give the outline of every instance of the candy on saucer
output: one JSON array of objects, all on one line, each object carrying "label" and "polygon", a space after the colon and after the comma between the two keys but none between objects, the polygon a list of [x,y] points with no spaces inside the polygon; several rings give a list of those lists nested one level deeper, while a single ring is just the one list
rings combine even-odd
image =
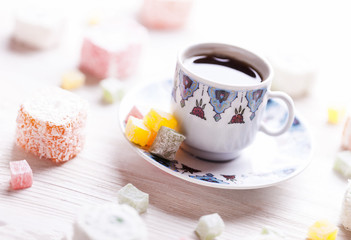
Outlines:
[{"label": "candy on saucer", "polygon": [[143,192],[130,183],[126,185],[118,191],[117,198],[118,196],[118,202],[121,204],[127,204],[132,207],[138,211],[138,213],[143,213],[147,210],[149,202],[149,194]]},{"label": "candy on saucer", "polygon": [[343,128],[342,136],[341,145],[343,149],[346,149],[351,151],[351,116],[348,116],[344,125],[344,130]]},{"label": "candy on saucer", "polygon": [[345,229],[349,231],[351,231],[351,182],[349,179],[347,187],[345,191],[343,200],[342,204],[342,208],[340,216],[341,222]]},{"label": "candy on saucer", "polygon": [[11,177],[11,188],[17,190],[15,189],[20,189],[27,188],[32,186],[33,178],[32,170],[26,160],[22,160],[18,161],[12,161],[9,163],[10,167]]},{"label": "candy on saucer", "polygon": [[185,136],[181,134],[170,128],[163,126],[161,126],[161,127],[157,133],[156,137],[151,146],[149,150],[152,154],[163,158],[169,160],[174,160],[175,158],[176,153],[178,150],[181,144],[185,139]]},{"label": "candy on saucer", "polygon": [[145,126],[142,119],[139,119],[132,116],[129,116],[127,124],[125,130],[125,135],[128,140],[132,142],[141,146],[145,146],[149,143],[152,136],[152,132],[149,128]]},{"label": "candy on saucer", "polygon": [[120,20],[103,24],[99,24],[90,28],[88,33],[84,39],[81,51],[80,64],[80,69],[85,72],[101,80],[102,79],[110,77],[115,77],[121,79],[125,78],[134,73],[137,68],[139,60],[147,38],[147,30],[142,26],[136,22],[131,20]]},{"label": "candy on saucer", "polygon": [[190,14],[192,5],[194,0],[144,0],[140,13],[140,19],[143,24],[147,27],[153,29],[172,29],[179,28],[184,26]]},{"label": "candy on saucer", "polygon": [[65,19],[64,18],[57,9],[53,9],[37,8],[33,7],[31,8],[24,8],[18,9],[15,15],[15,25],[13,35],[14,40],[18,42],[22,43],[30,47],[40,49],[46,49],[52,47],[58,43],[61,37],[63,31]]},{"label": "candy on saucer", "polygon": [[200,218],[195,231],[201,240],[211,240],[221,235],[224,230],[225,225],[222,219],[218,213],[212,213],[214,214],[205,215],[201,217]]},{"label": "candy on saucer", "polygon": [[309,227],[308,232],[308,238],[311,240],[335,240],[338,232],[338,228],[331,223],[327,220],[317,220],[313,225]]},{"label": "candy on saucer", "polygon": [[136,106],[133,106],[127,115],[126,119],[125,117],[125,122],[126,124],[130,116],[132,116],[139,119],[143,119],[144,117],[142,113],[140,111]]},{"label": "candy on saucer", "polygon": [[43,157],[51,160],[57,163],[61,163],[69,160],[76,156],[83,148],[85,136],[85,125],[87,117],[88,107],[88,102],[73,93],[56,87],[42,89],[38,91],[21,105],[17,117],[16,142],[19,146],[41,158]]},{"label": "candy on saucer", "polygon": [[150,110],[144,118],[144,123],[147,127],[157,133],[161,126],[163,126],[174,129],[177,127],[177,122],[174,116],[171,114],[158,109],[151,108]]},{"label": "candy on saucer", "polygon": [[122,99],[125,93],[124,84],[119,80],[115,78],[108,78],[106,79],[105,79],[100,82],[100,85],[103,91],[103,100],[107,103],[113,103]]},{"label": "candy on saucer", "polygon": [[72,71],[68,71],[63,74],[61,80],[61,87],[64,89],[68,90],[72,90],[80,87],[84,85],[85,81],[86,78],[84,74],[79,71],[75,70],[70,70]]},{"label": "candy on saucer", "polygon": [[317,72],[316,68],[308,57],[303,54],[299,54],[301,55],[287,53],[283,54],[279,53],[271,56],[270,61],[272,64],[275,74],[274,79],[272,83],[272,90],[284,91],[292,97],[295,98],[302,97],[309,94],[317,77]]},{"label": "candy on saucer", "polygon": [[92,206],[88,206],[80,210],[80,211],[77,215],[73,228],[74,231],[72,240],[116,240],[114,239],[123,240],[147,240],[147,230],[145,225],[136,210],[129,206],[124,204],[122,205],[111,203],[107,204]]}]

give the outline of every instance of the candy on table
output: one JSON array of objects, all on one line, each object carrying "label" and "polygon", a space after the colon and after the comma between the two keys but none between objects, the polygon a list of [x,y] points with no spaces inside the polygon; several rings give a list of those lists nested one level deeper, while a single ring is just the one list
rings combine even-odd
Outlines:
[{"label": "candy on table", "polygon": [[30,47],[40,49],[44,49],[52,47],[58,43],[61,37],[63,31],[65,19],[64,18],[57,9],[53,9],[37,8],[33,7],[31,8],[26,8],[18,9],[15,15],[15,25],[13,35],[14,40],[18,42],[22,43]]},{"label": "candy on table", "polygon": [[282,51],[276,54],[272,54],[269,59],[272,64],[275,74],[274,79],[272,83],[272,89],[274,90],[283,91],[290,95],[291,97],[296,98],[302,97],[308,95],[312,89],[315,82],[317,78],[317,69],[312,60],[308,58],[305,54],[301,54],[291,53]]},{"label": "candy on table", "polygon": [[152,108],[147,114],[144,118],[144,123],[147,127],[156,132],[160,129],[161,126],[164,126],[169,128],[176,129],[177,125],[177,122],[173,115],[169,113],[165,112],[161,110]]},{"label": "candy on table", "polygon": [[136,22],[131,20],[117,20],[113,22],[101,24],[91,27],[89,32],[84,39],[81,51],[80,62],[80,69],[85,72],[101,80],[102,79],[110,77],[115,77],[121,79],[125,78],[134,73],[137,68],[140,57],[147,38],[147,30],[142,26]]},{"label": "candy on table", "polygon": [[214,213],[214,214],[205,215],[201,217],[200,218],[195,231],[201,240],[211,240],[220,235],[221,235],[224,230],[225,225],[222,219],[218,213]]},{"label": "candy on table", "polygon": [[343,200],[342,204],[342,208],[340,216],[341,222],[345,229],[349,231],[351,231],[351,182],[349,179],[347,187],[345,191]]},{"label": "candy on table", "polygon": [[71,70],[73,71],[69,71],[63,74],[61,80],[61,86],[63,89],[70,90],[78,88],[84,85],[86,77],[85,76],[82,72],[75,70]]},{"label": "candy on table", "polygon": [[77,215],[73,228],[73,236],[72,240],[116,240],[114,239],[123,240],[147,240],[147,230],[143,221],[135,209],[125,204],[121,205],[113,203],[84,207]]},{"label": "candy on table", "polygon": [[342,139],[341,144],[343,149],[351,150],[351,117],[349,116],[348,116],[344,125],[344,127],[342,135]]},{"label": "candy on table", "polygon": [[140,19],[143,24],[147,27],[153,29],[172,29],[179,28],[185,25],[189,15],[190,15],[191,9],[193,2],[192,0],[144,0],[143,4],[140,11]]},{"label": "candy on table", "polygon": [[138,211],[138,213],[143,213],[147,210],[149,202],[149,194],[146,193],[141,191],[133,185],[129,183],[126,185],[118,191],[117,198],[118,196],[118,202],[121,204],[127,204],[132,207]]},{"label": "candy on table", "polygon": [[41,158],[43,157],[51,160],[57,163],[61,163],[69,160],[76,156],[81,151],[83,147],[85,135],[85,125],[87,117],[88,107],[88,103],[84,100],[75,94],[57,87],[43,89],[38,91],[30,98],[21,105],[17,117],[16,142],[19,146]]},{"label": "candy on table", "polygon": [[344,176],[345,177],[351,177],[351,151],[342,151],[338,153],[334,162],[334,170],[338,172]]},{"label": "candy on table", "polygon": [[117,101],[120,101],[123,97],[125,92],[124,85],[122,82],[115,78],[109,78],[102,80],[100,83],[100,85],[103,91],[103,100],[108,103],[113,103]]},{"label": "candy on table", "polygon": [[309,227],[308,232],[308,239],[313,240],[335,240],[337,235],[338,229],[338,228],[328,221],[326,220],[318,220],[320,221],[316,221],[313,225]]},{"label": "candy on table", "polygon": [[345,111],[345,107],[341,106],[332,106],[328,108],[328,123],[335,124],[337,124],[344,118],[346,110]]},{"label": "candy on table", "polygon": [[282,240],[286,239],[286,236],[281,232],[277,230],[270,227],[264,227],[263,229],[262,227],[261,233],[258,238],[258,240]]},{"label": "candy on table", "polygon": [[146,146],[149,141],[150,141],[150,137],[152,137],[152,133],[150,129],[145,126],[142,119],[139,119],[132,116],[130,116],[127,123],[125,130],[125,134],[128,140],[132,142],[141,146]]},{"label": "candy on table", "polygon": [[21,160],[19,161],[12,161],[9,163],[10,167],[11,177],[11,187],[16,190],[19,189],[27,188],[32,186],[33,178],[32,170],[26,160]]},{"label": "candy on table", "polygon": [[161,126],[161,127],[157,133],[156,137],[151,146],[149,150],[151,154],[170,160],[174,160],[175,158],[176,153],[178,150],[181,144],[185,139],[185,136],[181,134],[170,128],[163,126]]},{"label": "candy on table", "polygon": [[125,122],[126,124],[130,116],[132,116],[139,119],[143,119],[144,117],[137,107],[135,106],[134,105],[127,115],[126,119],[125,117]]}]

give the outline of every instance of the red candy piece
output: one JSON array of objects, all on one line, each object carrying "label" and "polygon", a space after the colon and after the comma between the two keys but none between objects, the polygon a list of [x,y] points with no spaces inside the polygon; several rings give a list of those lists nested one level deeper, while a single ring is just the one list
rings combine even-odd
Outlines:
[{"label": "red candy piece", "polygon": [[8,164],[10,164],[11,178],[11,185],[12,189],[16,190],[19,189],[27,188],[32,186],[33,178],[32,170],[26,160],[22,160],[18,161],[13,161]]},{"label": "red candy piece", "polygon": [[130,116],[132,116],[139,119],[143,119],[144,116],[142,114],[136,106],[135,107],[134,105],[128,114],[125,120],[125,122],[126,124]]}]

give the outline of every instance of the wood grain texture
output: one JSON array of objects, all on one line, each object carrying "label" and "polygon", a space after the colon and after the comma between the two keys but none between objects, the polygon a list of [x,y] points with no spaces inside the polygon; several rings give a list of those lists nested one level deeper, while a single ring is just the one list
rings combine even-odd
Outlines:
[{"label": "wood grain texture", "polygon": [[[345,80],[350,81],[349,76],[350,36],[343,33],[351,19],[340,5],[331,6],[317,1],[297,1],[286,6],[277,1],[256,1],[244,3],[225,1],[220,5],[210,1],[197,1],[189,26],[183,30],[172,32],[150,32],[150,41],[138,73],[129,80],[131,88],[135,83],[169,78],[173,75],[176,54],[183,45],[195,41],[223,41],[268,51],[277,47],[288,47],[299,50],[303,47],[319,65],[318,79],[310,97],[295,100],[296,108],[309,125],[314,141],[314,151],[311,164],[304,172],[292,179],[272,187],[252,190],[229,190],[209,188],[184,181],[161,171],[147,162],[136,153],[125,140],[118,126],[118,104],[106,105],[101,102],[101,94],[97,81],[88,81],[87,85],[74,92],[90,101],[91,110],[88,119],[86,144],[83,151],[74,159],[62,165],[56,165],[44,159],[39,159],[16,146],[14,139],[17,112],[21,103],[32,92],[43,86],[52,85],[58,86],[62,72],[76,67],[83,30],[81,19],[70,19],[71,23],[61,45],[57,49],[41,52],[26,51],[13,45],[10,39],[13,24],[9,9],[17,6],[10,6],[1,10],[0,21],[0,229],[6,224],[25,230],[35,229],[46,234],[63,234],[70,233],[75,214],[82,205],[116,201],[118,189],[130,182],[141,190],[150,194],[150,207],[142,216],[148,228],[150,239],[177,240],[181,237],[197,238],[194,232],[198,219],[203,215],[216,212],[222,216],[226,226],[224,233],[219,239],[241,240],[254,238],[264,226],[270,226],[285,232],[291,240],[306,239],[308,227],[320,219],[327,219],[339,227],[338,240],[351,239],[351,233],[345,230],[339,223],[341,204],[347,181],[332,170],[335,155],[339,149],[343,124],[327,125],[326,110],[332,100],[349,102]],[[33,187],[15,192],[9,188],[9,161],[26,159],[34,171]],[[206,10],[218,8],[218,18],[207,19]],[[336,12],[335,18],[326,20],[324,16],[332,10]],[[262,13],[264,3],[275,7]],[[300,36],[307,36],[313,26],[315,32],[303,41]],[[302,8],[298,19],[293,13]],[[252,9],[251,4],[256,4],[260,10]],[[256,18],[250,18],[245,14],[255,14]],[[238,25],[244,18],[246,26]],[[82,6],[72,5],[71,11]],[[314,11],[317,3],[321,11]],[[0,239],[7,239],[4,235],[0,232]],[[257,39],[257,34],[266,38]],[[256,29],[252,33],[246,29]],[[337,42],[332,35],[339,37]]]}]

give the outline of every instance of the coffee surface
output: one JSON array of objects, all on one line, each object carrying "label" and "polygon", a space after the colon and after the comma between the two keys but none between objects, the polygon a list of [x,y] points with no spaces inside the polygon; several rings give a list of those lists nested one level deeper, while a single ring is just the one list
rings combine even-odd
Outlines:
[{"label": "coffee surface", "polygon": [[215,82],[228,85],[237,85],[241,86],[248,85],[256,85],[262,81],[260,74],[253,68],[247,64],[238,60],[226,56],[218,55],[200,55],[185,59],[184,62],[185,67],[195,74],[201,77],[209,80]]}]

